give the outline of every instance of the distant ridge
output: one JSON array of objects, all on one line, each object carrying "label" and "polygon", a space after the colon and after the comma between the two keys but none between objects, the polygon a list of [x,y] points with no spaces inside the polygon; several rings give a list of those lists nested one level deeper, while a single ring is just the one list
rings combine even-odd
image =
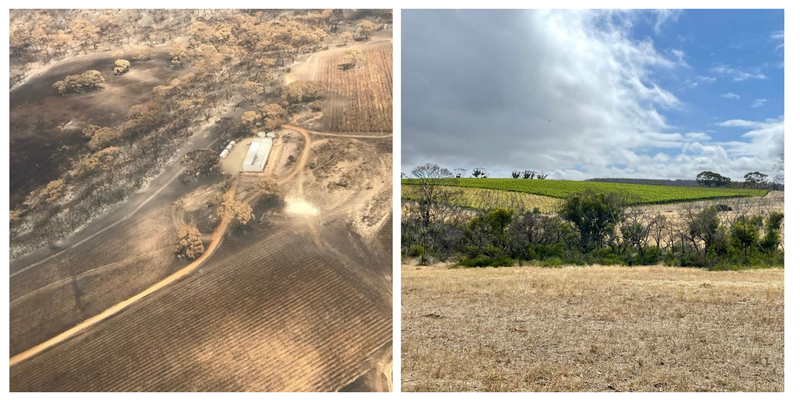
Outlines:
[{"label": "distant ridge", "polygon": [[[651,185],[670,186],[697,187],[701,187],[696,180],[686,179],[677,179],[673,180],[669,179],[656,179],[634,178],[594,178],[585,180],[589,182],[624,183],[629,184],[638,184]],[[767,185],[770,190],[784,190],[784,184],[773,184],[771,183]],[[730,183],[732,187],[745,187],[744,183],[735,181]]]}]

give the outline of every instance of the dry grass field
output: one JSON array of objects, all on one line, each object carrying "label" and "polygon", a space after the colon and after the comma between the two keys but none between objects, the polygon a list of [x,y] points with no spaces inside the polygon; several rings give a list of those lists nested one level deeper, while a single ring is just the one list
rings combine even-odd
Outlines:
[{"label": "dry grass field", "polygon": [[782,391],[784,387],[784,271],[780,269],[733,272],[711,272],[699,269],[656,267],[599,267],[466,269],[403,266],[402,277],[402,391]]}]

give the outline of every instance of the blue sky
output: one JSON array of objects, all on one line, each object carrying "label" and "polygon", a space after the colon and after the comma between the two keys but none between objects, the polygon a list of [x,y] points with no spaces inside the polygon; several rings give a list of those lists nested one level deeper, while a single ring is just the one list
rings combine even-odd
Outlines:
[{"label": "blue sky", "polygon": [[[670,124],[687,131],[706,131],[714,141],[737,140],[742,133],[740,129],[719,127],[712,124],[734,119],[759,121],[784,115],[784,98],[783,39],[784,19],[782,10],[686,10],[677,15],[677,20],[664,22],[656,32],[651,24],[638,24],[633,35],[641,40],[652,39],[655,47],[663,52],[680,51],[687,66],[675,69],[675,76],[665,76],[661,84],[680,98],[684,105],[680,110],[663,110]],[[738,75],[730,69],[752,75]]]},{"label": "blue sky", "polygon": [[707,168],[740,180],[744,173],[755,170],[770,173],[783,150],[784,81],[783,10],[649,10],[643,11],[597,10],[403,10],[402,163],[404,172],[424,162],[435,162],[450,168],[486,167],[493,176],[504,177],[517,168],[545,171],[558,180],[603,177],[691,178]]}]

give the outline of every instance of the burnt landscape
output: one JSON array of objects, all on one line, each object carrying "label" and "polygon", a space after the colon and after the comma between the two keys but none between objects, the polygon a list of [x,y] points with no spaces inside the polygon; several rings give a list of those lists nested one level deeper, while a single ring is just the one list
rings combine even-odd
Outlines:
[{"label": "burnt landscape", "polygon": [[[11,391],[391,391],[392,339],[391,196],[392,15],[390,10],[11,10],[11,180],[10,359]],[[349,65],[331,86],[325,75],[300,75],[316,60]],[[340,107],[353,127],[331,125]],[[347,84],[367,71],[373,78],[365,84]],[[29,33],[41,30],[48,40],[41,44]]]}]

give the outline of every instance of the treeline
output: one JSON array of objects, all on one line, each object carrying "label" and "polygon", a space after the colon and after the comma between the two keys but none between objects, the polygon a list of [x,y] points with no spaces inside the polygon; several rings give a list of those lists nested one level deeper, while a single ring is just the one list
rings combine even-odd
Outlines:
[{"label": "treeline", "polygon": [[[666,186],[689,187],[707,187],[707,185],[702,185],[695,180],[683,179],[677,179],[673,180],[667,179],[624,178],[592,178],[585,181],[592,182],[619,183]],[[784,191],[784,184],[773,182],[769,182],[765,184],[757,185],[753,185],[748,182],[731,181],[727,187],[734,188],[759,188]]]},{"label": "treeline", "polygon": [[[281,66],[293,61],[298,54],[307,53],[328,39],[329,33],[339,31],[343,14],[342,10],[218,10],[111,9],[101,10],[10,10],[10,42],[11,86],[22,80],[36,63],[44,64],[78,54],[136,44],[158,45],[187,34],[191,36],[189,47],[177,46],[172,62],[181,66],[183,51],[200,43],[212,44],[223,54],[229,50],[241,50],[240,56],[262,57],[267,54]],[[368,37],[372,32],[356,26],[355,33]],[[390,10],[375,19],[391,20]],[[220,44],[228,49],[219,49]]]},{"label": "treeline", "polygon": [[614,193],[600,193],[588,191],[570,196],[554,215],[545,215],[536,210],[517,210],[498,208],[486,211],[466,211],[452,205],[459,192],[457,188],[444,185],[453,175],[444,168],[429,164],[415,169],[413,174],[424,182],[415,187],[417,201],[404,203],[401,227],[401,246],[404,257],[417,257],[422,264],[437,261],[455,261],[464,266],[503,266],[527,263],[536,263],[547,266],[597,264],[610,265],[649,265],[658,264],[701,267],[716,269],[735,269],[745,266],[770,266],[783,264],[783,214],[751,200],[739,199],[735,206],[686,204],[675,217],[637,206],[631,206],[628,200]]}]

